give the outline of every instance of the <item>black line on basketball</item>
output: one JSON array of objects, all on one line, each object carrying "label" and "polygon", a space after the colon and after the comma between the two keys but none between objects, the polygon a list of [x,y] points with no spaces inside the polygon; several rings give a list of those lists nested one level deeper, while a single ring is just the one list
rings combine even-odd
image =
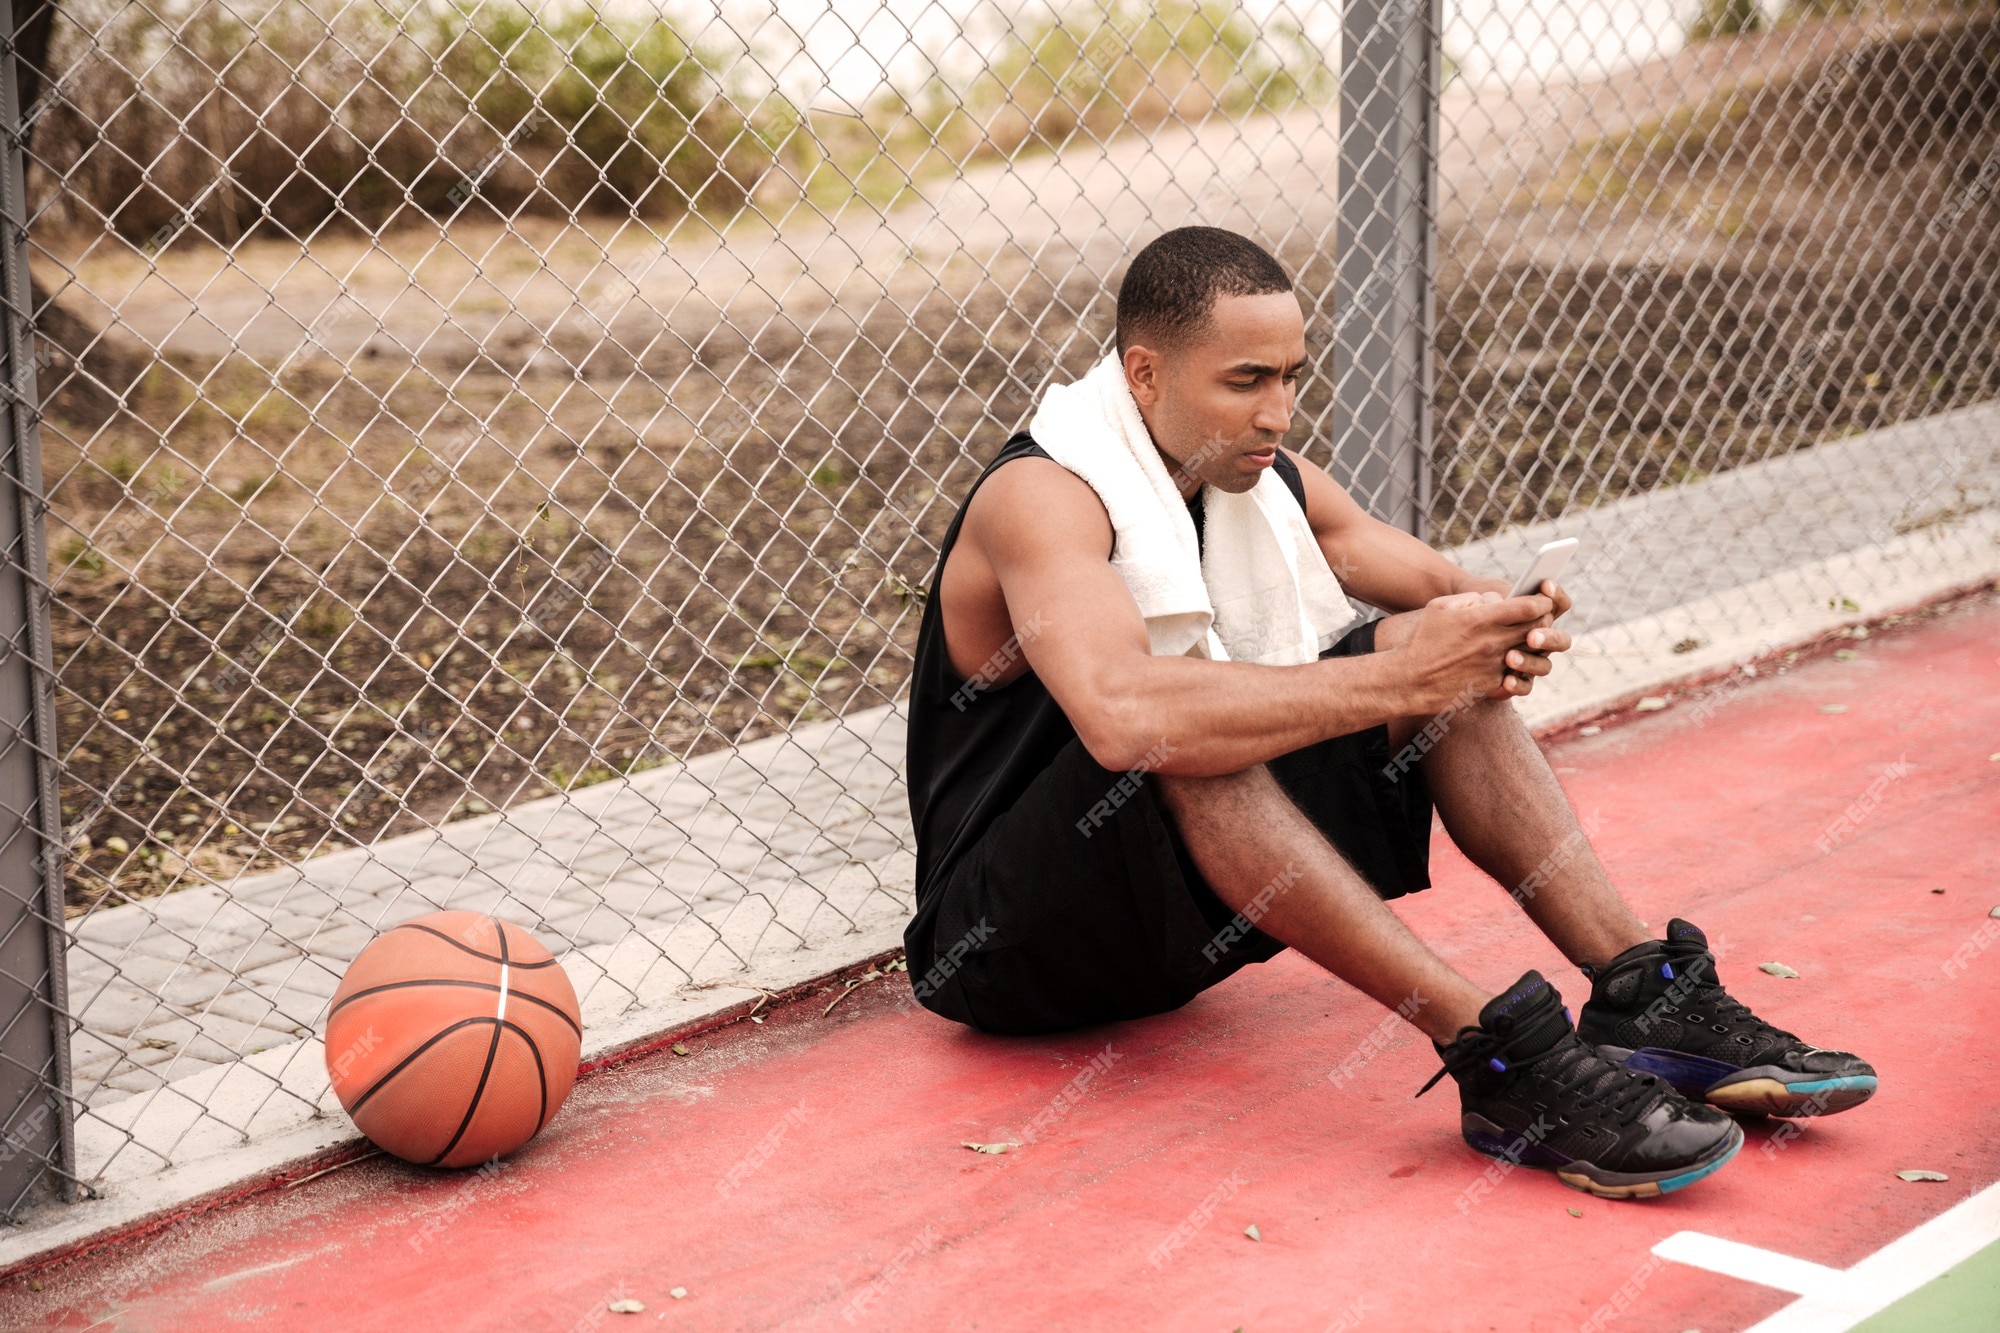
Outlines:
[{"label": "black line on basketball", "polygon": [[376,1092],[437,1043],[458,1029],[474,1024],[493,1021],[485,1017],[475,1017],[458,1021],[438,1032],[376,1081],[349,1109],[350,1116],[357,1116],[362,1107]]},{"label": "black line on basketball", "polygon": [[545,1126],[548,1115],[548,1087],[545,1069],[539,1048],[533,1037],[523,1028],[510,1021],[503,1021],[503,1026],[517,1033],[528,1046],[534,1058],[541,1090],[539,1104],[538,1121],[535,1133],[539,1133],[541,1128]]},{"label": "black line on basketball", "polygon": [[[445,933],[434,928],[413,921],[391,928],[395,930],[410,929],[433,935],[460,950],[489,962],[498,963],[507,962],[510,966],[523,969],[537,969],[555,965],[558,960],[552,958],[532,963],[512,962],[505,958],[486,953],[467,945]],[[504,941],[504,930],[501,935]]]},{"label": "black line on basketball", "polygon": [[494,1023],[493,1035],[482,1072],[458,1129],[442,1151],[426,1165],[435,1165],[449,1155],[463,1136],[478,1107],[494,1063],[503,1023],[496,1018],[478,1020]]},{"label": "black line on basketball", "polygon": [[[397,989],[427,986],[456,986],[497,992],[501,989],[497,983],[448,978],[421,978],[378,985],[364,989],[344,998],[329,1011],[329,1017],[350,1003],[366,996]],[[537,996],[508,987],[510,996],[539,1005],[555,1014],[581,1036],[580,1026],[561,1006]]]}]

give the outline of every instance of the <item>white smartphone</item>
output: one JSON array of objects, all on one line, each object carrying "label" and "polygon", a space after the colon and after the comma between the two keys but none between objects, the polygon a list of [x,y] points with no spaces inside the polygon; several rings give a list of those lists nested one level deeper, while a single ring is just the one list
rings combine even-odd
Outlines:
[{"label": "white smartphone", "polygon": [[1530,566],[1515,584],[1509,596],[1518,597],[1538,592],[1543,581],[1557,578],[1566,567],[1579,544],[1579,539],[1569,538],[1548,542],[1540,548]]}]

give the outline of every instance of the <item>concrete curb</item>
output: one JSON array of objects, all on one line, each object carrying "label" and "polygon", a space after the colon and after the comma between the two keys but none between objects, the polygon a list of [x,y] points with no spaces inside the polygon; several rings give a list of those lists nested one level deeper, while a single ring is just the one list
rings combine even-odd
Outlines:
[{"label": "concrete curb", "polygon": [[1681,604],[1659,614],[1579,635],[1571,653],[1533,694],[1515,705],[1538,735],[1560,730],[1666,690],[1669,686],[1715,676],[1815,640],[1835,630],[1874,622],[1892,614],[1952,598],[2000,580],[2000,513],[1980,512],[1953,524],[1921,530],[1872,547],[1813,562],[1728,591]]}]

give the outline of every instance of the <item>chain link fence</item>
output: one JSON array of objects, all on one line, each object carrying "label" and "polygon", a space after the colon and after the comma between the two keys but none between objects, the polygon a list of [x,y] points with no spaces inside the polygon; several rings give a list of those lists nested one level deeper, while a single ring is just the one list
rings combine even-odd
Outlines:
[{"label": "chain link fence", "polygon": [[[565,958],[592,1022],[644,1022],[650,1005],[910,910],[897,710],[938,540],[973,476],[1041,391],[1082,372],[1107,344],[1122,262],[1161,229],[1194,221],[1231,226],[1259,239],[1295,274],[1313,359],[1290,442],[1385,515],[1498,572],[1538,535],[1591,539],[1574,583],[1595,650],[1613,660],[1622,628],[1705,599],[1879,548],[1902,568],[1971,566],[1998,464],[2000,15],[1989,5],[1467,1],[592,6],[369,0],[64,0],[15,6],[25,263],[12,299],[38,407],[11,466],[27,525],[8,546],[28,599],[46,608],[48,729],[10,733],[59,788],[61,845],[43,850],[21,941],[56,917],[51,957],[8,976],[53,996],[68,1053],[13,1055],[4,1144],[10,1211],[33,1199],[45,1163],[81,1194],[238,1144],[267,1128],[326,1113],[320,1013],[346,961],[382,926],[441,906],[493,911],[533,930]],[[1842,601],[1889,575],[1849,566],[1786,594]],[[1694,642],[1754,629],[1756,602],[1715,601]],[[20,848],[59,835],[28,796],[6,796]]]}]

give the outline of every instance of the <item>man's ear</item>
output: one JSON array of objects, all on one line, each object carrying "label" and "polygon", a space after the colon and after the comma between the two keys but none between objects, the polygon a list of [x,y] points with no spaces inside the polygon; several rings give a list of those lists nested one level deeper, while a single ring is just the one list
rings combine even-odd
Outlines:
[{"label": "man's ear", "polygon": [[1152,407],[1160,398],[1161,357],[1155,350],[1141,345],[1132,345],[1125,350],[1123,361],[1128,386],[1136,402],[1143,406]]}]

